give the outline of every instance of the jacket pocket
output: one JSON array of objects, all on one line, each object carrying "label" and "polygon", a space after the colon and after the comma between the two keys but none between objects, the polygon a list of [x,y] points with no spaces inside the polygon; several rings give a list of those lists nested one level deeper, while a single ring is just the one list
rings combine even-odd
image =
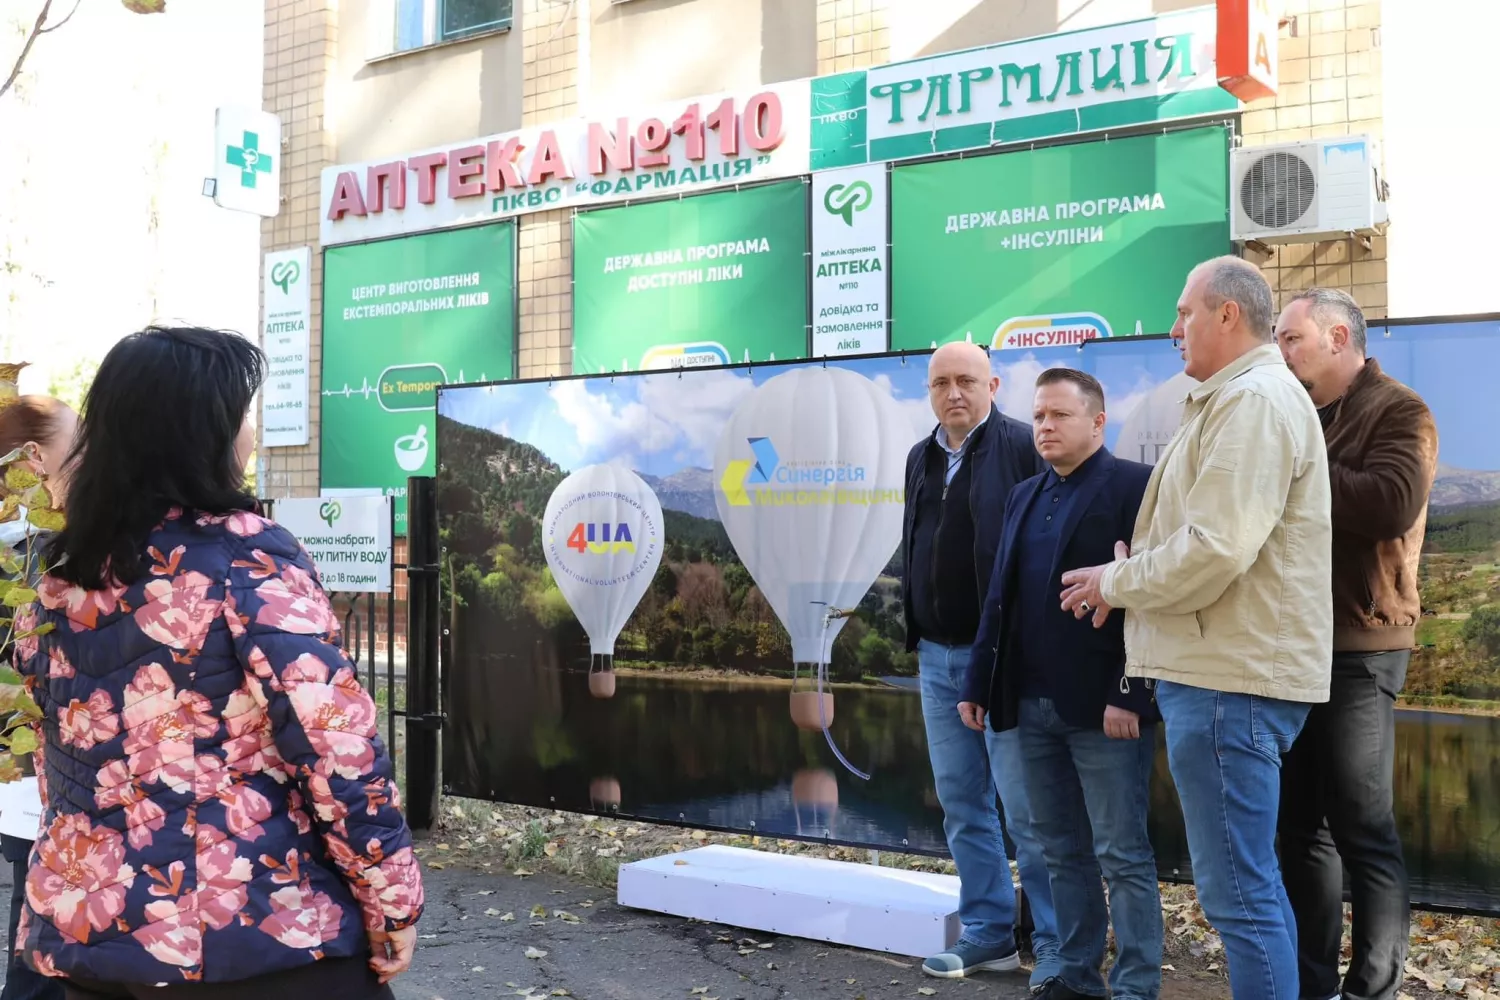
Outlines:
[{"label": "jacket pocket", "polygon": [[1184,614],[1155,613],[1152,617],[1152,623],[1163,633],[1175,639],[1199,640],[1203,638],[1203,628],[1200,613],[1196,611]]}]

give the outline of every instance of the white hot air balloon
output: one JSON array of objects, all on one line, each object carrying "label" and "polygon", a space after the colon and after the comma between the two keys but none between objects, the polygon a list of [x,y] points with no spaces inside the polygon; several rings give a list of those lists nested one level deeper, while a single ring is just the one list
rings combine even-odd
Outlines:
[{"label": "white hot air balloon", "polygon": [[616,639],[655,576],[663,554],[664,520],[660,503],[653,490],[633,472],[617,465],[595,464],[572,472],[551,494],[544,513],[544,553],[556,583],[589,637],[591,652],[589,692],[597,698],[613,697],[615,686],[612,664]]},{"label": "white hot air balloon", "polygon": [[[824,690],[832,645],[847,612],[860,602],[901,543],[906,455],[915,440],[910,419],[885,388],[843,367],[807,366],[777,374],[745,396],[730,418],[715,451],[716,507],[730,540],[763,595],[790,634],[795,671],[790,714],[800,728],[826,731],[833,714],[833,696]],[[817,677],[817,691],[797,691],[795,670],[804,665]]]}]

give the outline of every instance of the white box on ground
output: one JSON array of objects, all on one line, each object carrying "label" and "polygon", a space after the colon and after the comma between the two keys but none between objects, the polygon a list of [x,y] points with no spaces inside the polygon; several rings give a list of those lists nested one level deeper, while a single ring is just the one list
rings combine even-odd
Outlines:
[{"label": "white box on ground", "polygon": [[962,931],[958,916],[959,880],[955,877],[714,845],[623,865],[619,872],[617,898],[619,905],[744,928],[911,957],[926,957],[953,945]]},{"label": "white box on ground", "polygon": [[309,498],[287,498],[275,500],[273,511],[275,521],[293,533],[308,551],[326,590],[336,592],[384,593],[392,587],[392,544],[391,497],[379,495],[341,495]]}]

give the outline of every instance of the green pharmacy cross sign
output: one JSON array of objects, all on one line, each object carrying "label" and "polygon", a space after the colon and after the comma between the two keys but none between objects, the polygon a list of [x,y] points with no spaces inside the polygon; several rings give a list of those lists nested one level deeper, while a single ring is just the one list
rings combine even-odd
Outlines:
[{"label": "green pharmacy cross sign", "polygon": [[226,161],[241,170],[241,186],[252,189],[256,187],[256,174],[270,174],[272,167],[272,156],[268,153],[263,153],[258,149],[259,137],[255,132],[244,131],[241,146],[231,144],[227,147]]}]

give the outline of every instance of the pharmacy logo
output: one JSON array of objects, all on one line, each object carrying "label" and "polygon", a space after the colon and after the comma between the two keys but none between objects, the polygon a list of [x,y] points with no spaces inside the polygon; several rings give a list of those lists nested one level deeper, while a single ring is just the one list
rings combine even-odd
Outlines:
[{"label": "pharmacy logo", "polygon": [[276,263],[273,267],[271,273],[271,282],[280,289],[283,295],[288,294],[290,285],[297,282],[301,276],[300,264],[295,260],[286,260]]},{"label": "pharmacy logo", "polygon": [[837,184],[829,187],[824,198],[824,207],[829,214],[840,217],[851,227],[854,223],[853,219],[854,213],[865,210],[873,203],[873,190],[868,182],[860,180],[847,185]]},{"label": "pharmacy logo", "polygon": [[241,187],[253,189],[257,187],[257,174],[269,174],[272,169],[273,158],[270,153],[258,150],[259,137],[255,132],[244,131],[241,146],[229,145],[226,150],[226,162],[241,170]]}]

